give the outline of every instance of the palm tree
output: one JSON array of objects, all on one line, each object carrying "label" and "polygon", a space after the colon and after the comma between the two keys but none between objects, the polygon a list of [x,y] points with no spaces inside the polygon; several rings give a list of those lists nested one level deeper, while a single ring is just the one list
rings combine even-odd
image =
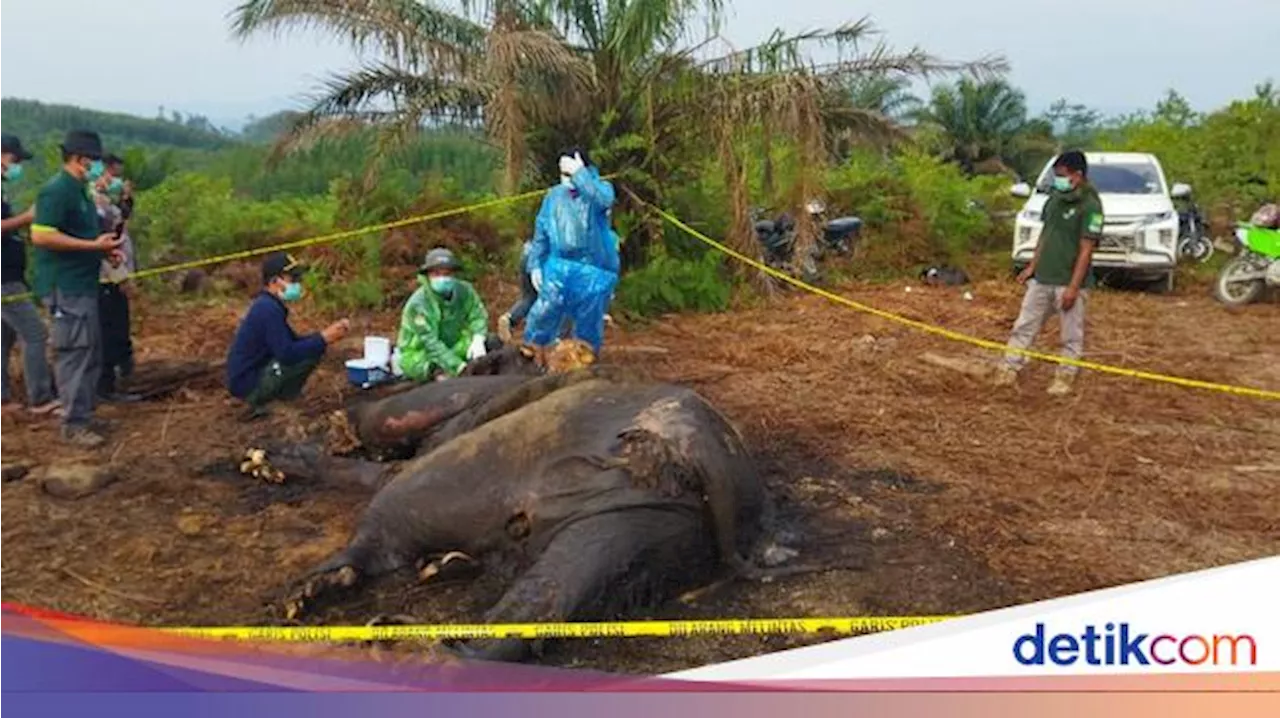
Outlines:
[{"label": "palm tree", "polygon": [[[865,52],[856,52],[873,30],[866,20],[830,30],[786,36],[778,32],[756,47],[714,55],[724,0],[463,0],[460,11],[444,10],[431,0],[247,0],[233,12],[233,32],[243,39],[260,32],[319,27],[347,40],[359,51],[377,54],[353,73],[334,76],[282,146],[282,152],[354,126],[378,125],[388,146],[433,123],[449,122],[484,128],[506,157],[505,192],[531,177],[524,171],[531,161],[542,179],[551,179],[558,150],[570,142],[586,145],[646,201],[661,201],[661,187],[697,165],[709,146],[718,149],[734,199],[737,243],[751,251],[746,195],[746,144],[752,134],[773,133],[800,147],[801,172],[795,189],[797,200],[811,194],[825,157],[822,98],[836,85],[858,75],[918,76],[964,69],[984,72],[1004,66],[998,58],[972,63],[944,63],[917,49],[893,53],[881,44]],[[816,66],[801,51],[812,45],[833,45],[855,56]],[[643,259],[643,242],[623,244],[632,263]],[[864,126],[890,123],[861,112]],[[660,228],[651,223],[650,238],[660,237]],[[707,23],[700,33],[695,31],[699,19]]]},{"label": "palm tree", "polygon": [[854,145],[861,141],[869,141],[875,144],[886,144],[906,138],[906,133],[901,131],[903,122],[911,118],[923,103],[910,91],[911,77],[876,73],[851,77],[833,86],[824,102],[828,126],[828,145],[831,149],[833,160],[839,162],[846,160]]},{"label": "palm tree", "polygon": [[935,126],[945,133],[947,141],[944,157],[958,164],[971,175],[978,166],[1012,165],[1022,150],[1020,143],[1026,135],[1028,120],[1024,95],[1002,78],[979,83],[964,77],[954,85],[936,87],[927,106],[915,113],[917,121]]}]

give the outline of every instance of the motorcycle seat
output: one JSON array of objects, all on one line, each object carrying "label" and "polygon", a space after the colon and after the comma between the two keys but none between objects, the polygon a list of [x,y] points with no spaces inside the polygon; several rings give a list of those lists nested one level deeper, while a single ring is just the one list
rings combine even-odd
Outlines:
[{"label": "motorcycle seat", "polygon": [[857,232],[861,227],[863,223],[861,219],[856,217],[841,217],[828,222],[825,227],[826,232],[839,235]]}]

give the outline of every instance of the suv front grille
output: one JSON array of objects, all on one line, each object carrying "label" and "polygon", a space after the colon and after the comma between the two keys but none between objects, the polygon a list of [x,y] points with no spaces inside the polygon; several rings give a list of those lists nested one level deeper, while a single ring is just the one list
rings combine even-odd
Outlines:
[{"label": "suv front grille", "polygon": [[1134,248],[1136,244],[1134,236],[1128,235],[1104,235],[1099,243],[1098,249],[1103,250],[1122,251]]}]

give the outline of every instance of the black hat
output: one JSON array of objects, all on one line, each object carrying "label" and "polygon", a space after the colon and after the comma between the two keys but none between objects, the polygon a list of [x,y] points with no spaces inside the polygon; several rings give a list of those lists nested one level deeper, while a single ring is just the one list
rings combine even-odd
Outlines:
[{"label": "black hat", "polygon": [[1078,150],[1070,150],[1061,154],[1055,163],[1054,167],[1063,167],[1070,171],[1080,172],[1087,175],[1087,160],[1085,154]]},{"label": "black hat", "polygon": [[3,145],[2,149],[3,153],[11,154],[15,156],[19,162],[33,157],[32,153],[25,148],[17,136],[9,133],[3,133],[2,140]]},{"label": "black hat", "polygon": [[576,155],[581,159],[586,166],[593,166],[592,160],[586,148],[580,145],[573,145],[562,150],[559,156],[565,156],[572,157]]},{"label": "black hat", "polygon": [[288,254],[284,252],[276,252],[266,256],[262,264],[262,276],[264,284],[279,276],[287,275],[296,281],[300,279],[306,267],[300,263]]},{"label": "black hat", "polygon": [[65,140],[60,147],[65,154],[81,156],[96,160],[101,158],[103,154],[103,148],[99,135],[95,132],[83,130],[72,130],[67,133]]}]

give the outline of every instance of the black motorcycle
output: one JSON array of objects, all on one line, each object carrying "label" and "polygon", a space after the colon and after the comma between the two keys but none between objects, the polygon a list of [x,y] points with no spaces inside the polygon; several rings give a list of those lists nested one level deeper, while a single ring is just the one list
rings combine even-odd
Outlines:
[{"label": "black motorcycle", "polygon": [[1206,225],[1197,206],[1193,203],[1188,203],[1186,208],[1178,212],[1179,224],[1178,255],[1180,259],[1184,258],[1201,263],[1206,261],[1214,254],[1214,246],[1212,240],[1208,235]]},{"label": "black motorcycle", "polygon": [[[808,203],[806,209],[818,225],[822,227],[822,236],[807,255],[800,259],[799,273],[804,281],[812,281],[818,277],[817,263],[826,255],[850,256],[860,235],[863,222],[859,217],[847,216],[825,221],[825,205],[817,201]],[[773,220],[760,219],[764,212],[758,208],[753,213],[755,234],[762,247],[766,264],[775,269],[796,275],[795,254],[796,223],[789,213],[784,212]]]}]

